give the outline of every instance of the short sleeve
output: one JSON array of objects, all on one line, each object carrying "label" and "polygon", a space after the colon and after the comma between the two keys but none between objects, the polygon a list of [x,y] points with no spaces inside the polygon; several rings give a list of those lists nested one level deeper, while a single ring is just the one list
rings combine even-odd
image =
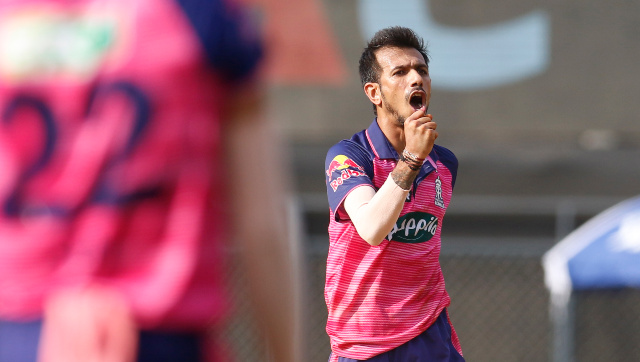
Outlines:
[{"label": "short sleeve", "polygon": [[325,162],[325,175],[328,199],[331,210],[335,213],[349,192],[355,188],[362,185],[369,185],[374,187],[372,180],[373,176],[373,170],[372,161],[365,149],[351,141],[344,140],[335,145],[328,151]]},{"label": "short sleeve", "polygon": [[452,187],[454,187],[456,182],[457,177],[458,165],[458,160],[452,151],[444,147],[435,145],[434,148],[438,155],[439,159],[449,170],[452,176]]}]

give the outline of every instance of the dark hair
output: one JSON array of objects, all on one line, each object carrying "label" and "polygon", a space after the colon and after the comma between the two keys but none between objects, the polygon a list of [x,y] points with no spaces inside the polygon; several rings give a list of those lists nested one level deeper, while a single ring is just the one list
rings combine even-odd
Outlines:
[{"label": "dark hair", "polygon": [[414,31],[405,27],[395,26],[379,30],[368,43],[360,57],[359,64],[359,72],[362,84],[370,83],[378,83],[380,78],[381,68],[376,58],[376,52],[383,47],[413,48],[419,51],[427,65],[429,64],[429,57],[423,39],[416,35]]}]

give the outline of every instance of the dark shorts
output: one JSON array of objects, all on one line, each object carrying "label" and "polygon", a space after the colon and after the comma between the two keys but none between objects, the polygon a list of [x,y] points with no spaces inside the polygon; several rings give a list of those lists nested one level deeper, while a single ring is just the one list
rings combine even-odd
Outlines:
[{"label": "dark shorts", "polygon": [[[153,331],[140,331],[137,362],[172,362],[176,361],[193,362],[200,362],[204,361],[200,335],[195,333],[169,333]],[[0,362],[36,362],[40,331],[42,325],[41,321],[27,322],[13,322],[0,320]]]},{"label": "dark shorts", "polygon": [[[452,330],[448,319],[446,309],[439,316],[435,323],[425,331],[416,337],[392,350],[386,352],[366,360],[372,362],[464,362],[464,359],[455,348],[452,342]],[[339,357],[338,362],[352,362],[363,361],[343,357]]]}]

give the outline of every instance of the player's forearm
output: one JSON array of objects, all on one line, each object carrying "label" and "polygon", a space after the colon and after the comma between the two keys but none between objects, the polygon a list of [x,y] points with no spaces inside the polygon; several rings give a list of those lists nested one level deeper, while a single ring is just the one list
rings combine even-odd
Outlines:
[{"label": "player's forearm", "polygon": [[[419,169],[415,169],[415,164],[410,165],[407,161],[400,160],[390,175],[391,179],[392,178],[396,185],[405,190],[410,190],[413,183],[419,172]],[[423,164],[424,160],[421,161]]]}]

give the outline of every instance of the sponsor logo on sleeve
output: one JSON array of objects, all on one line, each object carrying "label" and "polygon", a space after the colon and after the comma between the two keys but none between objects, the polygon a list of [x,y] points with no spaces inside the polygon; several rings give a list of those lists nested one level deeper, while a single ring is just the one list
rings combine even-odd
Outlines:
[{"label": "sponsor logo on sleeve", "polygon": [[410,212],[400,217],[389,234],[387,238],[389,240],[406,243],[422,243],[428,241],[436,234],[438,226],[438,218],[432,214],[421,212]]},{"label": "sponsor logo on sleeve", "polygon": [[326,171],[331,189],[335,192],[339,186],[352,177],[356,177],[367,176],[363,168],[345,155],[336,155],[330,163],[328,168]]}]

